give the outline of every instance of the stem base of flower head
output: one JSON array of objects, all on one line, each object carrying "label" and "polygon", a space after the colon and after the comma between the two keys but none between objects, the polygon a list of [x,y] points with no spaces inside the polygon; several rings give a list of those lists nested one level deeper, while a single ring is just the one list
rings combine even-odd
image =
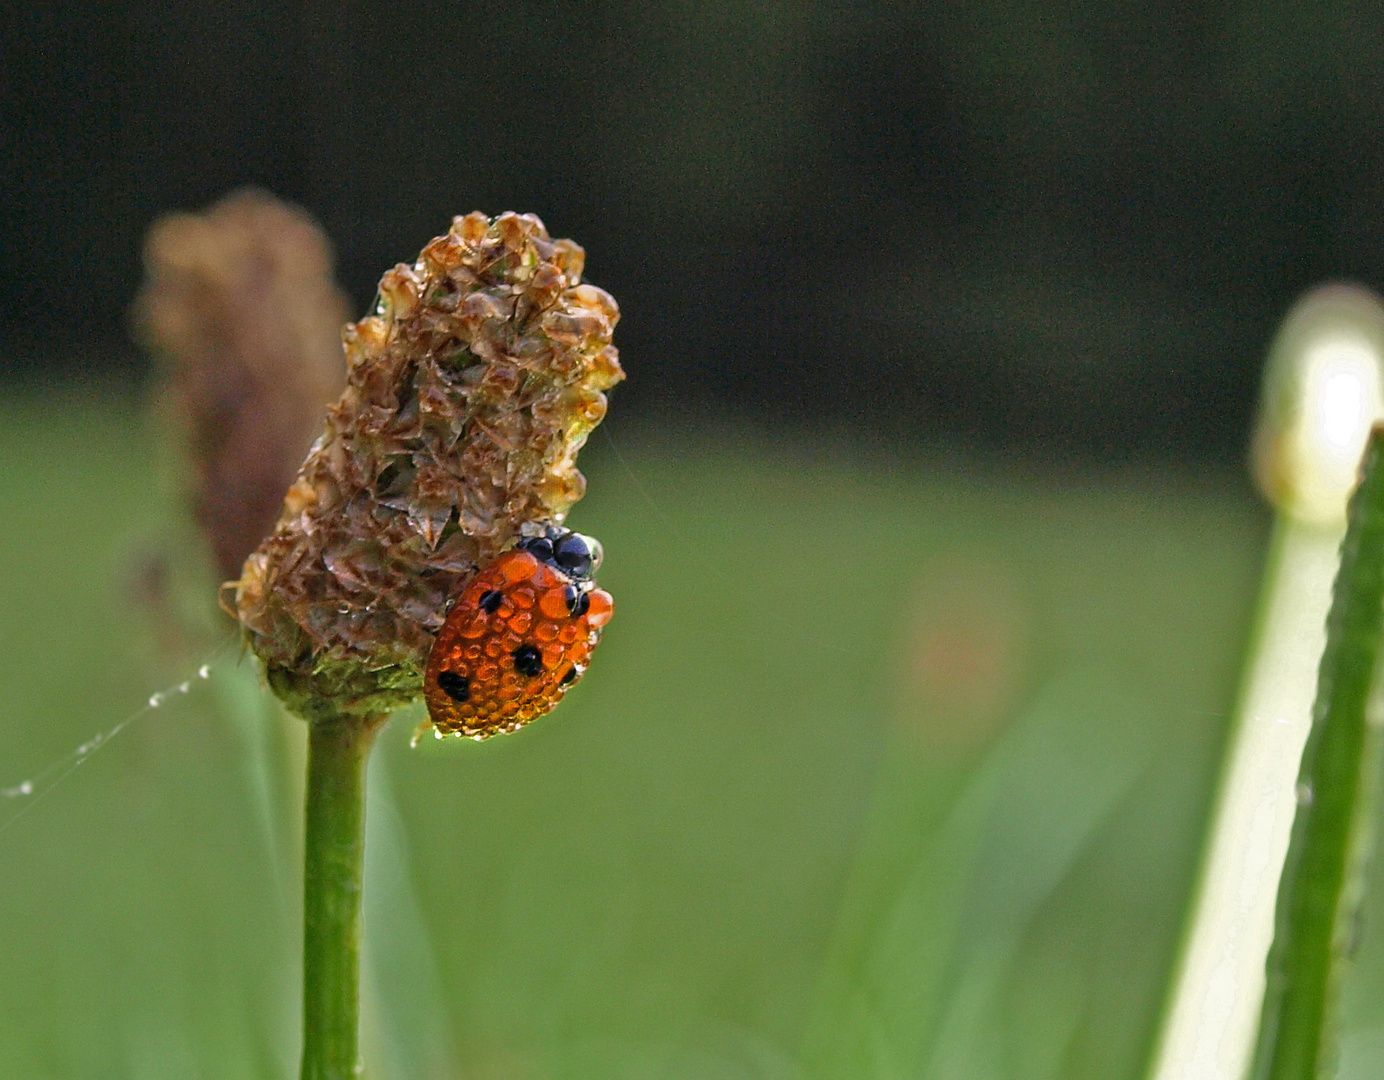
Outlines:
[{"label": "stem base of flower head", "polygon": [[326,722],[346,718],[365,719],[387,715],[417,700],[422,674],[409,663],[374,669],[362,669],[357,660],[336,661],[324,656],[311,671],[278,665],[266,665],[265,673],[268,686],[289,711],[309,722]]}]

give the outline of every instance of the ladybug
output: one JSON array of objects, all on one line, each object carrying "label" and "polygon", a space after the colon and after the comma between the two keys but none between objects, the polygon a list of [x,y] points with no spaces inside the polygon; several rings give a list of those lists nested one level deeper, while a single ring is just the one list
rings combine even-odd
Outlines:
[{"label": "ladybug", "polygon": [[453,602],[429,653],[424,680],[424,694],[431,722],[439,734],[454,733],[479,739],[516,729],[551,710],[588,667],[590,655],[613,612],[612,597],[593,583],[603,553],[597,541],[561,527],[545,526],[539,535],[527,537],[482,568]]}]

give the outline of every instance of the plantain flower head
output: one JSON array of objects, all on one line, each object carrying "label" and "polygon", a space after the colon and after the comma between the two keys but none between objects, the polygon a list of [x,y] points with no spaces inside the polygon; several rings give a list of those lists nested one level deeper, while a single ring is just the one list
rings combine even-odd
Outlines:
[{"label": "plantain flower head", "polygon": [[506,213],[492,220],[479,212],[454,219],[450,231],[428,243],[413,266],[400,265],[383,275],[374,314],[344,328],[348,382],[286,496],[276,528],[245,561],[240,580],[227,584],[248,643],[263,662],[270,686],[292,710],[309,719],[331,716],[382,716],[418,697],[429,650],[452,599],[485,564],[536,527],[560,523],[585,490],[575,456],[606,410],[605,391],[624,378],[611,337],[620,312],[609,293],[581,281],[585,252],[570,240],[552,240],[537,216]]}]

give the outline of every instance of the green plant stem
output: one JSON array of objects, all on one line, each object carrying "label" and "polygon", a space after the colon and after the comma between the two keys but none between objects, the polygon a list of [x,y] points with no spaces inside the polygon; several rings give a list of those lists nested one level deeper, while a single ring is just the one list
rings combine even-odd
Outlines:
[{"label": "green plant stem", "polygon": [[1333,595],[1311,729],[1304,749],[1298,787],[1299,803],[1279,891],[1274,942],[1267,965],[1267,982],[1252,1075],[1257,1080],[1318,1080],[1334,1067],[1335,1009],[1361,891],[1369,822],[1377,771],[1377,709],[1379,660],[1384,641],[1384,432],[1376,428],[1366,449],[1361,482],[1350,504],[1349,521]]},{"label": "green plant stem", "polygon": [[358,1034],[364,847],[366,761],[381,720],[350,717],[310,719],[305,825],[303,1024],[302,1080],[351,1080],[361,1075]]}]

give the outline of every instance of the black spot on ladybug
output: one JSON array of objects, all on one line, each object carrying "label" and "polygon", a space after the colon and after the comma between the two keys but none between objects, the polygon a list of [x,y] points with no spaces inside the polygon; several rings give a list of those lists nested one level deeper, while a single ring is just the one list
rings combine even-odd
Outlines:
[{"label": "black spot on ladybug", "polygon": [[575,533],[568,533],[553,545],[554,559],[558,567],[566,571],[574,577],[584,579],[590,576],[593,566],[593,558],[592,553],[584,537]]},{"label": "black spot on ladybug", "polygon": [[568,669],[566,673],[560,678],[559,685],[567,685],[573,682],[577,677],[577,672],[575,667],[573,667]]},{"label": "black spot on ladybug", "polygon": [[543,671],[542,656],[539,650],[532,645],[524,644],[516,648],[512,654],[516,670],[521,674],[527,677],[533,677],[538,675]]},{"label": "black spot on ladybug", "polygon": [[587,612],[590,602],[589,595],[585,592],[580,592],[574,587],[569,585],[564,588],[564,596],[570,615],[579,618]]},{"label": "black spot on ladybug", "polygon": [[483,593],[479,599],[478,603],[481,610],[488,614],[492,614],[496,612],[500,606],[503,596],[501,591],[492,589]]},{"label": "black spot on ladybug", "polygon": [[463,703],[467,701],[469,694],[469,679],[451,670],[444,670],[438,675],[437,682],[444,692],[456,702]]}]

